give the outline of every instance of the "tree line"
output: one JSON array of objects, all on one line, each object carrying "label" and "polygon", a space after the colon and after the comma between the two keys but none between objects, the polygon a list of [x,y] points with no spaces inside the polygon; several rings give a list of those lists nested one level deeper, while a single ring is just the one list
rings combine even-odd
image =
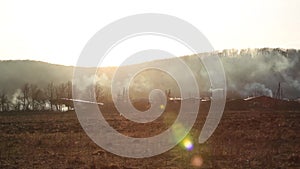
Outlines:
[{"label": "tree line", "polygon": [[[52,82],[45,86],[47,87],[40,87],[35,84],[25,83],[21,88],[16,90],[13,94],[9,95],[4,91],[0,92],[0,112],[15,111],[65,111],[72,110],[74,107],[72,99],[72,85],[71,80],[67,82],[58,84],[55,84]],[[103,90],[100,86],[100,84],[96,83],[95,86],[89,86],[90,90],[94,89],[91,87],[95,87],[95,92],[91,92],[91,98],[95,97],[98,102],[103,99],[104,94]]]}]

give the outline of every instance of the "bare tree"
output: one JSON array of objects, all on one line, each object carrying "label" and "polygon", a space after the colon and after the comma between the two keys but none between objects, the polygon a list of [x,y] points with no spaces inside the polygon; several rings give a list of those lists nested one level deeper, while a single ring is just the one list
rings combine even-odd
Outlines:
[{"label": "bare tree", "polygon": [[61,94],[59,88],[59,87],[57,84],[55,87],[55,96],[56,96],[54,100],[53,101],[55,105],[57,111],[61,110],[60,109],[60,104]]},{"label": "bare tree", "polygon": [[95,93],[96,101],[99,102],[103,102],[104,98],[104,91],[100,84],[101,83],[96,83],[95,88]]},{"label": "bare tree", "polygon": [[68,100],[65,100],[64,104],[67,106],[68,110],[69,110],[74,107],[73,102],[69,99],[72,99],[72,82],[70,81],[69,80],[66,84],[66,92],[65,90],[66,94]]},{"label": "bare tree", "polygon": [[31,88],[30,96],[31,100],[32,110],[44,110],[45,108],[45,102],[46,98],[45,98],[43,90],[40,89],[36,86],[38,85],[31,85],[31,86],[30,90]]},{"label": "bare tree", "polygon": [[37,92],[37,98],[38,102],[39,110],[45,110],[46,108],[47,98],[45,92],[45,90],[39,89]]},{"label": "bare tree", "polygon": [[10,110],[9,109],[9,101],[7,96],[5,92],[2,92],[0,95],[0,109],[2,112]]},{"label": "bare tree", "polygon": [[22,107],[22,103],[23,99],[21,95],[21,94],[16,95],[18,96],[14,96],[16,97],[14,101],[12,103],[13,109],[16,111],[21,111]]},{"label": "bare tree", "polygon": [[67,97],[68,99],[72,99],[72,83],[73,82],[69,81],[66,83],[66,87]]},{"label": "bare tree", "polygon": [[30,110],[29,109],[29,98],[30,86],[27,82],[26,85],[25,83],[21,89],[22,95],[22,107],[24,111]]},{"label": "bare tree", "polygon": [[50,110],[53,111],[54,100],[55,96],[55,87],[52,81],[51,83],[49,83],[46,89],[46,92],[45,93],[48,100],[50,104]]},{"label": "bare tree", "polygon": [[30,85],[29,94],[29,99],[27,100],[30,100],[31,108],[32,110],[36,110],[36,105],[35,105],[37,101],[38,89],[37,85],[33,84]]},{"label": "bare tree", "polygon": [[96,85],[92,84],[91,84],[87,86],[85,92],[86,90],[86,96],[88,97],[84,99],[87,99],[89,101],[93,101],[95,100],[93,99],[97,99],[95,101],[97,102],[103,102],[104,96],[104,91],[100,84],[98,83],[94,84]]},{"label": "bare tree", "polygon": [[65,104],[66,107],[65,100],[64,102],[63,98],[67,98],[68,97],[67,90],[67,84],[63,83],[60,84],[55,86],[55,97],[56,95],[54,102],[57,110],[62,111],[63,111],[62,109]]}]

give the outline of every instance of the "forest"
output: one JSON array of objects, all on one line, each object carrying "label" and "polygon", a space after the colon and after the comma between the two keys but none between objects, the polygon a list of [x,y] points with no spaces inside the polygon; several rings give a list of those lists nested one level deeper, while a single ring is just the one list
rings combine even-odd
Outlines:
[{"label": "forest", "polygon": [[[66,81],[68,82],[56,84],[52,82],[45,87],[41,87],[36,84],[25,83],[21,88],[16,90],[13,94],[10,95],[3,90],[0,93],[0,112],[15,111],[27,111],[25,112],[32,111],[68,111],[73,109],[72,92],[72,81]],[[90,85],[88,88],[90,99],[95,98],[98,103],[100,100],[104,99],[104,93],[99,83],[94,84],[96,85]]]}]

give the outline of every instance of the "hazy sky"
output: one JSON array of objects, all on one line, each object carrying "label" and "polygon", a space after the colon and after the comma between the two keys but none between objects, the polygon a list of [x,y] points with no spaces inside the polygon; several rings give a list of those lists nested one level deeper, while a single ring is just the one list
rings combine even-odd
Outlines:
[{"label": "hazy sky", "polygon": [[[212,1],[185,1],[163,0],[142,1],[138,0],[118,1],[112,0],[104,2],[98,1],[34,1],[30,0],[22,1],[16,1],[8,0],[6,1],[0,1],[0,60],[17,59],[23,59],[38,60],[67,65],[74,65],[81,51],[88,40],[100,29],[110,23],[125,16],[142,13],[161,13],[176,16],[189,22],[198,28],[208,39],[212,44],[216,50],[220,50],[230,48],[246,48],[269,47],[296,48],[300,49],[300,0],[240,0],[232,1],[228,0]],[[144,44],[144,48],[157,44],[163,44],[155,38],[149,37],[143,40],[153,44],[141,43],[137,44]],[[185,55],[186,50],[171,51],[177,55]],[[118,64],[115,59],[106,63],[108,65],[114,65]],[[125,51],[115,51],[115,55],[121,55]],[[134,48],[137,51],[143,48]],[[134,44],[139,40],[135,40]]]}]

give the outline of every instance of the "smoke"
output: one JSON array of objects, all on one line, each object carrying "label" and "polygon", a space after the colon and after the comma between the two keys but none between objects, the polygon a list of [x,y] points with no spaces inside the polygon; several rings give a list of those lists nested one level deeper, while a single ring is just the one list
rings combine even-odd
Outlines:
[{"label": "smoke", "polygon": [[[276,92],[278,87],[278,83],[281,83],[283,93],[283,97],[293,99],[300,97],[300,51],[291,49],[278,49],[262,48],[264,49],[225,50],[221,52],[208,53],[200,55],[209,55],[214,54],[219,56],[223,64],[226,76],[228,93],[228,98],[244,97],[256,95],[256,96],[263,95],[272,97]],[[164,90],[171,89],[172,95],[179,95],[180,92],[175,80],[164,72],[146,71],[135,77],[136,78],[129,83],[134,92],[139,93],[143,92],[147,93],[151,90],[157,88]],[[187,81],[193,76],[183,72],[181,67],[177,65],[174,58],[173,59],[169,59],[143,63],[138,65],[128,66],[120,68],[120,80],[116,86],[121,90],[125,87],[123,82],[128,82],[129,80],[131,69],[141,69],[150,65],[159,65],[162,67],[169,67],[169,69],[175,72],[183,81]],[[205,68],[197,56],[196,55],[182,57],[182,60],[190,67],[199,86],[200,95],[205,95],[210,89],[210,82]],[[109,75],[107,79],[111,79]],[[106,85],[110,85],[107,82]]]},{"label": "smoke", "polygon": [[76,85],[77,88],[82,91],[85,90],[93,85],[97,79],[98,76],[90,75],[86,75],[84,76],[79,76],[81,77],[74,80],[74,81]]},{"label": "smoke", "polygon": [[228,90],[234,93],[238,93],[242,96],[247,96],[253,95],[254,91],[259,92],[255,94],[271,96],[273,95],[271,94],[277,91],[278,83],[282,83],[281,84],[283,92],[283,96],[287,98],[296,98],[300,97],[300,76],[299,72],[300,64],[299,59],[300,55],[300,51],[295,50],[273,49],[266,48],[262,49],[250,49],[238,51],[237,50],[225,51],[219,54],[223,63],[227,78]]},{"label": "smoke", "polygon": [[22,96],[21,95],[21,89],[17,89],[11,97],[10,102],[15,105],[17,105],[19,101],[18,97]]},{"label": "smoke", "polygon": [[[264,49],[225,50],[218,52],[200,54],[203,55],[209,55],[214,54],[219,56],[223,64],[226,76],[228,93],[228,97],[232,98],[239,97],[245,97],[253,95],[264,95],[271,96],[276,93],[278,87],[278,83],[281,83],[283,93],[283,97],[293,99],[300,98],[300,50],[286,49],[278,49],[262,48]],[[16,102],[18,94],[20,94],[20,88],[27,82],[38,85],[42,89],[52,82],[57,84],[66,82],[72,79],[73,67],[68,67],[48,64],[43,62],[23,61],[6,61],[0,63],[0,86],[10,97],[12,102]],[[157,65],[167,68],[179,77],[179,81],[188,81],[193,76],[182,71],[183,67],[176,63],[175,58],[170,59],[158,60],[119,68],[120,75],[116,82],[116,88],[121,92],[125,86],[124,84],[130,82],[130,93],[148,96],[149,92],[154,89],[171,90],[172,96],[180,96],[179,86],[174,79],[166,73],[161,71],[145,71],[139,74],[133,79],[131,79],[133,70],[140,70],[151,65]],[[83,68],[84,75],[75,80],[78,88],[84,89],[88,88],[96,82],[100,84],[108,94],[110,93],[112,78],[118,68],[100,68],[95,77],[95,69]],[[206,70],[197,56],[185,56],[181,58],[191,69],[199,86],[200,95],[204,94],[210,90],[210,82]],[[187,86],[182,86],[188,88],[189,84]]]},{"label": "smoke", "polygon": [[252,96],[262,95],[266,96],[273,97],[273,93],[271,89],[267,88],[266,88],[264,84],[257,83],[255,82],[256,83],[246,84],[243,91],[242,89],[240,92],[241,96],[246,97],[250,95],[252,92]]}]

